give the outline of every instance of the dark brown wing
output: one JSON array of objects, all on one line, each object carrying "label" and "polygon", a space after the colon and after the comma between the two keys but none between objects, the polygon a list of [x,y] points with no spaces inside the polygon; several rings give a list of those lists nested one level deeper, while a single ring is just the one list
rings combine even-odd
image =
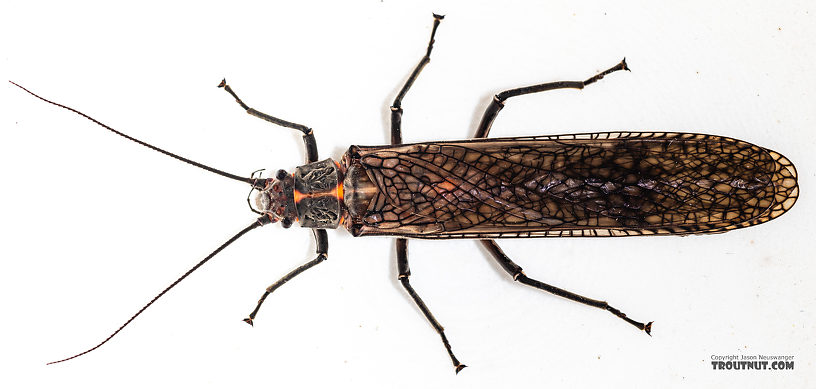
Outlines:
[{"label": "dark brown wing", "polygon": [[375,147],[355,147],[359,161],[378,190],[360,220],[359,235],[397,235],[421,238],[479,238],[545,236],[625,236],[629,235],[715,233],[762,223],[780,215],[792,207],[798,195],[796,172],[792,164],[780,154],[746,142],[718,136],[675,133],[625,133],[616,132],[555,136],[487,139]]}]

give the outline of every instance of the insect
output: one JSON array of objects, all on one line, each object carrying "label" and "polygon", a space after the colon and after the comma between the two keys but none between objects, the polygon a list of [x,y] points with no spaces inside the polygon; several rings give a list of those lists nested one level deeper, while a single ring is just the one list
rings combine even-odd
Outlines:
[{"label": "insect", "polygon": [[355,236],[395,236],[399,281],[438,334],[456,372],[466,367],[455,355],[444,329],[411,285],[406,239],[479,239],[502,268],[516,281],[568,299],[603,309],[648,334],[652,323],[634,320],[604,301],[591,299],[528,277],[500,248],[495,238],[585,236],[679,235],[723,232],[769,221],[790,209],[798,197],[797,175],[792,163],[779,153],[740,140],[702,134],[617,132],[510,138],[487,138],[493,122],[509,98],[561,88],[581,89],[616,71],[629,70],[625,60],[583,81],[559,81],[504,91],[496,95],[486,110],[473,140],[403,144],[401,135],[402,101],[430,59],[435,35],[443,17],[436,14],[426,52],[391,105],[391,146],[351,146],[340,160],[319,159],[314,131],[309,127],[267,115],[246,105],[224,80],[220,85],[248,114],[303,133],[307,163],[290,173],[280,169],[273,177],[241,177],[196,162],[132,138],[76,110],[45,99],[17,85],[42,100],[74,112],[123,137],[181,161],[247,184],[253,188],[246,200],[259,217],[166,288],[101,343],[81,353],[52,363],[63,362],[91,352],[109,341],[164,294],[244,234],[259,227],[279,222],[286,229],[296,222],[314,232],[317,256],[269,286],[245,321],[252,325],[265,299],[283,284],[328,259],[328,230],[342,226]]}]

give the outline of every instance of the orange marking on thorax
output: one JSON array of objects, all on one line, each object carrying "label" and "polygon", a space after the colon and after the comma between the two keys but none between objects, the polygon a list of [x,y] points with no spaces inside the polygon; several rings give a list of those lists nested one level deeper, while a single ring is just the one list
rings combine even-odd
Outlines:
[{"label": "orange marking on thorax", "polygon": [[333,191],[335,196],[341,203],[343,202],[344,194],[344,189],[343,182],[339,182],[338,184]]},{"label": "orange marking on thorax", "polygon": [[343,183],[341,182],[332,189],[332,190],[324,192],[308,193],[302,193],[296,190],[293,190],[293,196],[295,203],[299,203],[303,198],[307,198],[327,196],[331,196],[336,198],[342,202],[344,190],[343,189]]}]

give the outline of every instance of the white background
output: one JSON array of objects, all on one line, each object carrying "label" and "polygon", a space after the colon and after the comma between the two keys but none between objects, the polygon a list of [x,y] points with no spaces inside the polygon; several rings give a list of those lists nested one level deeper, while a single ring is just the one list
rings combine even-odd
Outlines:
[{"label": "white background", "polygon": [[[192,2],[185,5],[145,2],[124,6],[103,2],[8,2],[3,7],[2,76],[55,101],[77,108],[128,134],[206,164],[241,175],[259,168],[290,170],[303,160],[300,136],[246,115],[217,84],[224,76],[250,107],[314,127],[321,156],[338,158],[349,144],[383,144],[389,140],[387,106],[425,50],[434,11],[447,15],[439,29],[433,59],[404,101],[405,142],[471,137],[490,96],[505,89],[554,80],[582,80],[626,57],[632,73],[616,73],[582,91],[559,91],[511,99],[493,126],[492,136],[537,135],[599,130],[657,130],[713,133],[743,139],[784,153],[798,167],[802,196],[791,212],[767,224],[714,236],[607,239],[549,239],[501,241],[503,248],[533,277],[588,296],[605,299],[637,320],[655,320],[652,338],[607,313],[515,284],[474,241],[409,242],[413,284],[446,329],[457,356],[470,366],[456,377],[439,339],[398,284],[391,238],[353,238],[344,230],[330,232],[330,260],[295,279],[266,300],[253,329],[242,322],[268,284],[315,255],[310,231],[273,225],[249,233],[160,300],[115,339],[93,353],[64,364],[46,367],[44,363],[77,353],[102,340],[175,278],[254,219],[243,201],[248,187],[175,161],[113,135],[78,116],[42,102],[8,84],[0,90],[2,125],[1,157],[0,387],[318,387],[599,387],[768,387],[802,387],[813,384],[815,345],[813,237],[814,126],[816,122],[816,8],[812,1],[742,1],[595,2],[447,1],[294,1],[233,5]],[[712,371],[711,354],[794,354],[794,371]]]}]

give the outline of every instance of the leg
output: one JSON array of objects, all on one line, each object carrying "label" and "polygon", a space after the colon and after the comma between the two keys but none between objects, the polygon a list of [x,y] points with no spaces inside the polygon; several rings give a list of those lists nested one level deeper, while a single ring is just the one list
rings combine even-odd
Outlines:
[{"label": "leg", "polygon": [[402,100],[412,85],[423,68],[430,60],[430,55],[433,48],[434,38],[437,28],[444,16],[442,15],[433,14],[434,22],[431,35],[425,56],[420,61],[396,97],[391,107],[391,123],[392,127],[391,138],[391,144],[402,144],[401,127],[401,118],[403,111],[401,107]]},{"label": "leg", "polygon": [[262,296],[258,301],[256,308],[251,313],[248,318],[244,319],[246,323],[253,325],[254,319],[267,296],[273,292],[278,288],[296,276],[327,259],[328,242],[326,230],[321,229],[314,230],[315,237],[317,257],[292,271],[268,287]]},{"label": "leg", "polygon": [[434,317],[423,301],[411,286],[409,282],[410,271],[407,259],[407,239],[396,239],[397,257],[397,263],[399,274],[399,279],[403,286],[436,331],[440,336],[448,354],[454,366],[456,374],[467,366],[460,363],[453,353],[450,345],[444,333],[444,329]]},{"label": "leg", "polygon": [[591,299],[541,282],[528,277],[523,273],[522,268],[506,256],[494,240],[482,240],[481,242],[490,252],[494,258],[505,271],[512,276],[514,280],[526,285],[534,287],[564,298],[594,307],[606,310],[650,335],[652,322],[645,324],[632,320],[616,308],[610,306],[607,302]]},{"label": "leg", "polygon": [[310,163],[318,161],[318,155],[315,137],[312,129],[300,124],[295,123],[280,119],[258,111],[246,105],[236,94],[224,79],[218,86],[220,88],[224,88],[229,94],[233,96],[238,104],[249,114],[275,124],[300,131],[303,133],[303,138],[306,150],[306,162]]},{"label": "leg", "polygon": [[627,66],[624,58],[619,64],[596,75],[584,81],[562,81],[547,83],[531,86],[508,90],[495,95],[485,112],[480,123],[474,138],[483,138],[487,137],[493,122],[501,109],[504,107],[504,101],[509,98],[522,95],[550,90],[568,88],[580,89],[601,79],[605,76],[613,72],[620,70],[630,70]]},{"label": "leg", "polygon": [[[439,334],[457,373],[467,366],[460,363],[453,353],[447,337],[444,333],[444,329],[435,318],[422,300],[409,283],[410,271],[407,258],[407,240],[402,238],[396,239],[397,261],[400,282],[435,330]],[[430,60],[430,55],[433,47],[434,39],[437,28],[444,16],[434,14],[434,22],[426,53],[414,70],[395,99],[391,107],[391,144],[402,144],[401,127],[401,118],[403,111],[401,107],[402,100],[407,92],[415,81],[418,75],[424,67]]]}]

